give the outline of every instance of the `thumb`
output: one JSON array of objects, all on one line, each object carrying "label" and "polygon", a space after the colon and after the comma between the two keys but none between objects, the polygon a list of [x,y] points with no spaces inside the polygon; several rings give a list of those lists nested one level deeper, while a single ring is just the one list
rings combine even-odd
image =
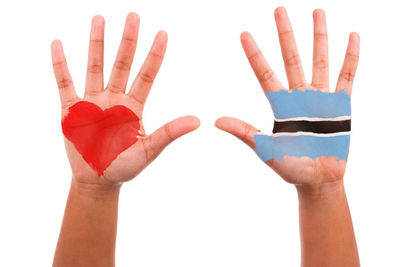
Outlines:
[{"label": "thumb", "polygon": [[194,116],[184,116],[171,121],[158,129],[146,138],[144,140],[145,146],[149,148],[150,155],[153,157],[157,156],[163,149],[173,141],[182,136],[198,128],[200,124],[200,120]]},{"label": "thumb", "polygon": [[256,128],[249,124],[245,122],[235,118],[229,117],[222,117],[218,119],[217,119],[215,123],[215,126],[221,130],[225,131],[235,136],[239,139],[241,140],[253,149],[255,149],[256,145],[254,138],[255,135],[259,132]]}]

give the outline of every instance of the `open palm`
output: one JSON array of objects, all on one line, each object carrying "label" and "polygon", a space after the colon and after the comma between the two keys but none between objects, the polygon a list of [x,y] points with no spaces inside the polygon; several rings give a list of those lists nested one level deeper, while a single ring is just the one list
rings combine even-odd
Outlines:
[{"label": "open palm", "polygon": [[[142,115],[145,102],[157,73],[163,60],[167,44],[167,33],[161,30],[155,38],[151,49],[128,93],[125,92],[136,47],[139,28],[139,16],[135,13],[130,13],[127,17],[123,36],[108,84],[104,89],[103,78],[104,30],[104,19],[100,16],[95,16],[92,21],[85,91],[83,99],[77,96],[66,62],[61,42],[57,40],[52,43],[52,57],[55,76],[58,84],[62,107],[63,128],[64,132],[66,149],[72,169],[74,179],[79,182],[94,184],[117,184],[132,179],[157,157],[162,150],[170,143],[181,136],[196,129],[199,125],[199,120],[193,116],[180,117],[166,124],[150,135],[146,135],[143,124]],[[84,156],[92,151],[79,151],[80,147],[87,147],[85,143],[78,145],[67,138],[67,133],[75,130],[79,130],[80,135],[88,135],[84,142],[91,142],[97,137],[91,132],[82,132],[83,127],[96,127],[91,123],[76,126],[66,125],[65,121],[70,119],[69,114],[80,105],[84,107],[81,115],[91,114],[85,105],[96,108],[93,104],[100,108],[98,113],[113,108],[120,108],[131,117],[136,117],[137,121],[127,120],[117,120],[111,116],[107,118],[113,120],[110,126],[97,128],[96,136],[111,129],[113,138],[109,138],[109,144],[99,153],[92,155],[95,162],[104,162],[102,158],[106,157],[110,158],[109,152],[121,143],[132,144],[125,148],[110,162],[106,162],[104,167],[101,171]],[[93,144],[97,147],[105,144]],[[130,143],[126,139],[134,140]]]},{"label": "open palm", "polygon": [[[342,69],[340,73],[335,92],[329,93],[328,45],[325,13],[321,10],[315,10],[313,14],[314,22],[314,47],[312,84],[308,84],[305,79],[292,28],[285,9],[281,7],[275,10],[275,18],[290,91],[287,91],[274,74],[251,35],[246,32],[242,33],[241,40],[246,55],[262,88],[267,96],[277,92],[288,93],[298,90],[303,91],[323,92],[331,96],[343,93],[342,88],[350,98],[352,85],[358,62],[359,48],[359,36],[355,33],[350,34],[347,51]],[[284,155],[281,159],[266,157],[265,162],[287,182],[299,185],[310,185],[336,181],[342,179],[345,171],[346,159],[330,156],[321,155],[317,157],[289,155]],[[282,146],[274,139],[269,146],[259,148],[256,143],[260,133],[256,128],[238,119],[223,116],[216,121],[216,127],[232,134],[240,139],[252,148],[259,154],[273,153],[289,146],[287,143]],[[301,153],[308,149],[307,145],[313,145],[306,142],[302,142],[303,149]],[[275,115],[280,106],[275,106],[269,99]],[[321,117],[318,110],[311,114],[315,117]],[[314,105],[318,104],[318,98],[315,103],[310,102],[306,105]],[[347,159],[348,146],[344,148]],[[323,115],[325,107],[321,107],[320,111]],[[332,109],[336,109],[333,104]]]}]

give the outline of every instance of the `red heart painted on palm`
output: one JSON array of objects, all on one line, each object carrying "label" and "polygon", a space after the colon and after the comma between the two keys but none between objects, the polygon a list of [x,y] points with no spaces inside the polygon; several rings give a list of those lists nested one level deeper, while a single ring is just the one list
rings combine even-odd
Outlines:
[{"label": "red heart painted on palm", "polygon": [[139,119],[134,112],[124,106],[119,105],[103,110],[95,104],[81,100],[69,108],[69,113],[63,118],[62,125],[64,136],[73,143],[75,147],[87,163],[101,175],[104,171],[118,155],[131,146],[138,140],[139,131],[140,127]]}]

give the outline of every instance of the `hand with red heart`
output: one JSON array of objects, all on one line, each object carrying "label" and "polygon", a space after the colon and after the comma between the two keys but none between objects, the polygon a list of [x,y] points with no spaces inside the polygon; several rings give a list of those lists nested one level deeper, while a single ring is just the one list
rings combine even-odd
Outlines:
[{"label": "hand with red heart", "polygon": [[150,51],[128,93],[125,92],[136,47],[139,27],[139,16],[131,12],[127,17],[123,36],[108,84],[104,89],[103,80],[104,21],[101,16],[95,16],[92,21],[84,98],[79,98],[76,94],[72,80],[68,70],[61,42],[56,40],[52,44],[52,57],[55,76],[58,84],[62,107],[62,126],[65,139],[65,144],[72,170],[74,180],[81,183],[89,184],[114,185],[130,180],[140,173],[148,164],[153,161],[169,143],[181,136],[196,129],[199,125],[199,120],[193,116],[185,116],[166,124],[152,134],[147,135],[144,128],[142,115],[145,102],[157,73],[162,63],[167,43],[167,32],[161,31],[157,34]]},{"label": "hand with red heart", "polygon": [[51,47],[54,72],[58,84],[62,107],[62,127],[66,149],[72,170],[73,177],[54,259],[53,266],[114,266],[119,192],[122,183],[133,178],[152,162],[169,143],[183,135],[196,129],[199,125],[199,120],[193,116],[186,116],[171,121],[149,135],[145,133],[142,116],[145,102],[157,73],[162,63],[167,43],[167,34],[163,30],[158,33],[148,55],[128,93],[125,92],[131,66],[136,47],[139,25],[139,16],[131,12],[127,17],[123,36],[108,84],[104,89],[103,76],[104,20],[102,16],[95,16],[92,21],[85,91],[83,99],[77,96],[66,62],[62,46],[60,41],[54,41]]}]

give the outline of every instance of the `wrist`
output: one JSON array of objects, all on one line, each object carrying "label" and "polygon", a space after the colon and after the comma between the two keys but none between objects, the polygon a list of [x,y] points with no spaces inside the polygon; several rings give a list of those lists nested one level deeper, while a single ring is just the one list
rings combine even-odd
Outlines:
[{"label": "wrist", "polygon": [[296,185],[296,189],[299,197],[299,201],[309,201],[336,200],[342,198],[345,194],[343,179],[340,180],[321,183],[317,184],[309,185]]},{"label": "wrist", "polygon": [[98,184],[82,183],[73,178],[71,182],[71,186],[70,190],[73,194],[82,198],[89,199],[106,201],[118,199],[120,190],[122,184],[111,184],[113,185]]}]

